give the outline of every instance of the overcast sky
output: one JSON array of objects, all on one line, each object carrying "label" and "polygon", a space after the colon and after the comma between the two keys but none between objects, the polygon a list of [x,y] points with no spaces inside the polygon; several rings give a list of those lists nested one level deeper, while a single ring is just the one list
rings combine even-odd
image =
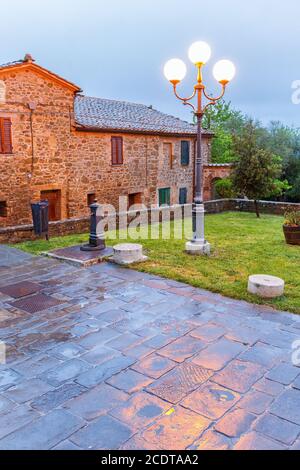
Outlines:
[{"label": "overcast sky", "polygon": [[31,53],[39,64],[78,84],[87,95],[151,104],[156,108],[190,120],[190,108],[184,108],[172,95],[172,90],[163,75],[163,66],[166,60],[175,57],[183,59],[188,64],[188,74],[181,87],[182,93],[189,94],[195,77],[195,71],[187,56],[187,50],[190,44],[197,40],[206,40],[212,47],[212,56],[206,67],[204,75],[210,91],[217,91],[212,74],[212,65],[221,58],[228,58],[234,61],[237,67],[237,76],[230,86],[227,96],[235,107],[266,122],[273,119],[300,127],[300,105],[292,104],[292,82],[300,79],[300,0],[252,0],[248,2],[240,0],[36,0],[1,0],[0,63],[22,58],[26,52]]}]

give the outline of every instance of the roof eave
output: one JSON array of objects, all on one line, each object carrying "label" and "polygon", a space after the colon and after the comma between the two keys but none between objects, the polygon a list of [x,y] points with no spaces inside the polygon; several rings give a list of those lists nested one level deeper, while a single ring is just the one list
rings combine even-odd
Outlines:
[{"label": "roof eave", "polygon": [[73,83],[46,69],[34,63],[30,62],[23,62],[5,66],[0,69],[0,74],[9,71],[24,69],[31,69],[35,71],[41,75],[61,85],[70,89],[75,93],[83,92],[81,88]]},{"label": "roof eave", "polygon": [[[104,127],[106,128],[101,128],[93,126],[79,126],[78,123],[75,127],[76,131],[86,132],[101,133],[115,133],[136,134],[153,135],[158,136],[179,137],[183,137],[196,138],[197,132],[193,133],[185,132],[173,132],[157,130],[143,130],[114,128]],[[205,130],[204,135],[208,137],[212,137],[213,135],[212,133],[208,133]]]}]

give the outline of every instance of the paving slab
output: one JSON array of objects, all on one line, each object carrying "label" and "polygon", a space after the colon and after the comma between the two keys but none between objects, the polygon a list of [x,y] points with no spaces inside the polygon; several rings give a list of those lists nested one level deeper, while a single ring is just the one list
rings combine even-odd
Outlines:
[{"label": "paving slab", "polygon": [[157,354],[153,353],[140,361],[131,366],[132,369],[138,372],[143,373],[152,378],[157,379],[163,375],[168,372],[176,366],[176,362],[173,361],[165,357],[163,357]]},{"label": "paving slab", "polygon": [[256,382],[265,374],[266,370],[263,366],[255,364],[250,362],[246,362],[237,360],[233,360],[221,371],[214,375],[212,379],[213,381],[230,389],[238,392],[243,393],[247,392],[252,386]]},{"label": "paving slab", "polygon": [[120,372],[119,374],[115,375],[107,380],[106,382],[116,388],[124,391],[130,394],[134,393],[139,391],[148,385],[154,380],[144,375],[133,370],[128,369],[128,370]]},{"label": "paving slab", "polygon": [[62,410],[54,410],[54,411],[24,426],[20,429],[8,435],[0,441],[0,449],[9,450],[28,450],[32,449],[37,450],[50,449],[61,441],[65,439],[84,425],[84,422],[78,418]]},{"label": "paving slab", "polygon": [[144,439],[155,446],[159,446],[164,449],[175,450],[183,450],[190,446],[208,427],[210,423],[208,419],[182,407],[178,406],[169,412],[167,412],[156,420],[143,434]]},{"label": "paving slab", "polygon": [[84,449],[93,449],[98,450],[105,449],[116,450],[131,437],[132,433],[131,429],[117,420],[110,416],[104,415],[84,428],[72,435],[70,439],[74,444]]},{"label": "paving slab", "polygon": [[292,382],[298,377],[300,376],[300,368],[296,367],[291,364],[287,363],[282,363],[272,368],[266,375],[266,379],[272,380],[280,383],[284,385],[288,385]]},{"label": "paving slab", "polygon": [[256,416],[242,409],[234,409],[226,414],[214,427],[215,430],[231,438],[237,438],[241,436],[245,432],[249,429],[256,418]]},{"label": "paving slab", "polygon": [[235,450],[285,450],[288,448],[283,445],[278,442],[279,441],[274,441],[254,431],[252,431],[240,437],[241,438],[234,447]]},{"label": "paving slab", "polygon": [[63,384],[62,386],[44,394],[37,398],[33,400],[30,404],[31,407],[39,411],[46,413],[61,405],[67,401],[83,393],[88,389],[75,383],[71,383]]},{"label": "paving slab", "polygon": [[293,444],[300,433],[300,426],[292,423],[286,420],[270,414],[264,414],[255,424],[255,429],[259,432],[265,435],[283,443],[289,445]]},{"label": "paving slab", "polygon": [[276,364],[284,357],[284,351],[279,347],[275,347],[271,345],[258,342],[248,349],[242,354],[240,355],[240,359],[242,360],[260,364],[268,368],[272,368]]},{"label": "paving slab", "polygon": [[273,403],[271,406],[270,411],[277,416],[290,421],[296,424],[300,425],[300,409],[299,405],[300,401],[300,390],[294,389],[288,389],[281,394]]},{"label": "paving slab", "polygon": [[100,383],[121,371],[126,369],[134,363],[136,360],[125,356],[118,356],[111,359],[96,367],[91,368],[86,372],[80,375],[76,378],[76,382],[80,384],[89,388],[99,384]]},{"label": "paving slab", "polygon": [[247,410],[248,411],[259,415],[265,412],[273,401],[274,397],[265,393],[258,391],[253,389],[242,397],[238,404],[239,407]]},{"label": "paving slab", "polygon": [[9,410],[5,413],[0,415],[0,449],[5,449],[5,447],[1,447],[2,439],[4,436],[8,435],[13,432],[36,419],[40,416],[36,411],[29,407],[25,405],[21,405],[16,408]]},{"label": "paving slab", "polygon": [[217,371],[221,369],[229,362],[243,351],[244,351],[246,347],[239,343],[229,340],[225,338],[221,338],[215,342],[210,344],[197,355],[193,359],[194,363],[203,367]]},{"label": "paving slab", "polygon": [[15,403],[8,399],[4,396],[0,396],[0,415],[4,413],[17,406],[16,403]]},{"label": "paving slab", "polygon": [[117,407],[129,398],[128,394],[104,383],[90,390],[88,390],[73,398],[64,404],[64,408],[73,414],[78,416],[88,421],[93,420],[106,413],[113,408]]},{"label": "paving slab", "polygon": [[200,340],[191,336],[187,335],[173,341],[159,350],[158,354],[166,357],[172,360],[180,363],[193,356],[201,350],[205,348],[207,344]]},{"label": "paving slab", "polygon": [[236,404],[240,398],[241,395],[211,382],[204,385],[188,395],[185,399],[181,401],[181,405],[213,420],[220,418]]},{"label": "paving slab", "polygon": [[35,398],[44,394],[54,389],[52,386],[39,379],[29,379],[22,382],[10,388],[5,392],[5,396],[11,400],[20,403],[24,403]]},{"label": "paving slab", "polygon": [[202,435],[200,439],[197,440],[187,449],[192,450],[207,451],[216,450],[220,451],[221,450],[228,450],[232,449],[233,445],[231,439],[224,435],[212,430],[208,430]]},{"label": "paving slab", "polygon": [[52,250],[48,252],[43,253],[45,256],[67,262],[74,266],[83,267],[87,267],[96,264],[101,263],[105,259],[113,255],[113,251],[110,247],[99,251],[82,251],[81,248],[82,245],[75,245],[75,246],[64,248]]},{"label": "paving slab", "polygon": [[72,380],[85,372],[89,369],[91,369],[91,365],[86,362],[79,359],[73,359],[63,363],[59,368],[52,369],[47,371],[40,375],[40,378],[44,381],[55,387],[58,387],[68,380]]},{"label": "paving slab", "polygon": [[128,425],[134,430],[140,431],[139,430],[147,426],[166,411],[171,409],[171,405],[155,396],[145,392],[136,393],[132,398],[119,406],[113,408],[110,412],[110,414]]}]

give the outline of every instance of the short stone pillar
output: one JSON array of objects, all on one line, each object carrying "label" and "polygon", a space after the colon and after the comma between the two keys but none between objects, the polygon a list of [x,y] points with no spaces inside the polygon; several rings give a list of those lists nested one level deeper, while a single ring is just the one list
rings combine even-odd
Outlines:
[{"label": "short stone pillar", "polygon": [[263,298],[275,298],[281,296],[284,292],[284,288],[285,284],[283,280],[277,277],[269,275],[250,275],[248,282],[248,292]]},{"label": "short stone pillar", "polygon": [[96,199],[90,206],[91,213],[90,218],[90,230],[89,243],[81,247],[81,251],[97,251],[104,250],[106,247],[105,240],[105,236],[103,228],[103,221],[104,217],[101,210],[101,205],[97,203]]},{"label": "short stone pillar", "polygon": [[140,262],[147,260],[147,257],[143,255],[143,248],[141,244],[121,243],[123,244],[118,244],[113,247],[114,253],[112,260],[114,262],[121,265],[128,265],[133,263]]}]

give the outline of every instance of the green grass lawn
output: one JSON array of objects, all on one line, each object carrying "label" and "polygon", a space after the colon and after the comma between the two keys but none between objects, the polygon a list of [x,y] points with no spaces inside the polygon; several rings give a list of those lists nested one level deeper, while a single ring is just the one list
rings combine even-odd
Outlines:
[{"label": "green grass lawn", "polygon": [[[243,299],[251,302],[268,304],[278,309],[287,310],[300,313],[300,247],[286,245],[282,229],[283,218],[278,216],[262,215],[261,219],[257,219],[255,214],[234,212],[206,216],[206,236],[212,246],[212,255],[208,257],[194,257],[184,253],[184,240],[149,240],[146,236],[139,241],[144,247],[149,257],[148,261],[134,266],[137,270],[152,273],[174,279],[237,299]],[[261,300],[247,293],[247,281],[249,274],[273,274],[284,279],[286,283],[285,296],[275,300]],[[55,248],[73,245],[87,241],[87,234],[52,238],[50,242],[42,241],[26,242],[14,245],[22,250],[35,254]],[[118,240],[107,239],[107,245],[117,244]]]}]

